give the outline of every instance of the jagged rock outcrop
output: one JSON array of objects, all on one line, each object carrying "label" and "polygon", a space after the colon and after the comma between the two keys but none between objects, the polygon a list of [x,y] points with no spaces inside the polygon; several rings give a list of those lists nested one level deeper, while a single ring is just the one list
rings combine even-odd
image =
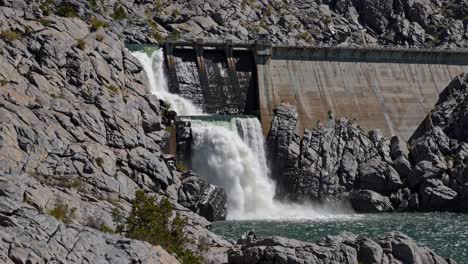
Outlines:
[{"label": "jagged rock outcrop", "polygon": [[467,47],[468,39],[466,21],[466,15],[468,11],[468,5],[465,1],[447,0],[438,1],[424,0],[392,0],[388,1],[368,0],[358,1],[354,0],[316,1],[268,1],[250,0],[228,1],[207,0],[203,1],[190,1],[178,0],[168,2],[159,9],[157,14],[154,18],[158,25],[163,36],[176,31],[180,34],[170,34],[171,36],[192,39],[200,37],[213,39],[228,38],[244,41],[256,39],[256,33],[269,33],[273,42],[279,44],[304,44],[323,43],[337,45],[394,45],[426,47],[440,46],[447,47]]},{"label": "jagged rock outcrop", "polygon": [[229,38],[240,41],[249,41],[255,39],[258,33],[269,33],[273,42],[277,44],[303,45],[316,44],[347,45],[380,45],[430,47],[468,47],[468,38],[466,16],[468,12],[468,5],[465,1],[449,0],[432,1],[428,0],[402,0],[380,1],[375,0],[357,1],[342,0],[332,1],[270,1],[250,0],[228,1],[207,0],[201,1],[187,1],[183,0],[156,2],[152,1],[122,1],[117,3],[113,1],[63,0],[53,1],[48,5],[42,1],[6,0],[3,5],[38,14],[44,13],[48,10],[57,10],[64,5],[71,6],[80,17],[97,18],[111,21],[110,25],[128,43],[143,43],[156,40],[160,41],[167,37],[188,39],[205,38],[217,40]]},{"label": "jagged rock outcrop", "polygon": [[226,219],[227,211],[227,196],[225,191],[221,188],[203,181],[199,176],[189,171],[183,174],[182,186],[179,190],[179,194],[178,203],[186,207],[210,221],[218,221]]},{"label": "jagged rock outcrop", "polygon": [[[394,139],[393,145],[378,131],[372,131],[367,134],[358,127],[357,122],[344,119],[336,120],[332,118],[324,123],[320,123],[314,130],[306,130],[302,139],[294,134],[297,119],[291,118],[297,116],[295,108],[285,103],[276,108],[272,126],[267,141],[274,178],[279,182],[278,196],[294,200],[309,199],[319,201],[331,201],[340,200],[348,196],[350,192],[356,189],[368,189],[389,196],[399,190],[402,185],[402,179],[394,166],[394,160],[398,160],[402,163],[408,162],[406,156],[408,151],[402,146],[397,146],[400,140]],[[396,167],[400,170],[405,167],[400,165]]]},{"label": "jagged rock outcrop", "polygon": [[468,191],[467,186],[468,180],[466,167],[468,154],[467,150],[468,142],[468,75],[465,74],[455,78],[441,94],[436,105],[409,140],[410,148],[410,155],[415,168],[409,184],[414,191],[419,193],[421,206],[424,210],[440,210],[449,209],[467,212]]},{"label": "jagged rock outcrop", "polygon": [[344,233],[338,236],[328,236],[323,240],[318,243],[307,243],[295,240],[278,237],[269,237],[257,239],[248,239],[242,244],[230,250],[228,264],[255,264],[270,263],[274,264],[285,263],[291,263],[312,264],[319,263],[324,264],[333,263],[374,264],[397,263],[408,263],[421,264],[425,263],[440,264],[455,264],[455,260],[445,259],[437,255],[432,251],[424,247],[419,247],[414,240],[401,233],[396,232],[386,234],[382,239],[374,241],[364,237],[360,237],[350,233]]}]

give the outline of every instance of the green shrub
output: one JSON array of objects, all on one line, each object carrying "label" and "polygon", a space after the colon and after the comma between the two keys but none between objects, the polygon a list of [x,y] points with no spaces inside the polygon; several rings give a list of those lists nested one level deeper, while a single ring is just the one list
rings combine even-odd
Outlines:
[{"label": "green shrub", "polygon": [[181,15],[181,14],[179,9],[174,9],[172,13],[172,17],[177,17]]},{"label": "green shrub", "polygon": [[101,157],[97,157],[95,160],[97,165],[101,167],[102,167],[102,166],[104,162],[103,158]]},{"label": "green shrub", "polygon": [[164,199],[158,204],[155,198],[146,194],[142,190],[138,190],[132,202],[132,209],[130,214],[126,221],[122,214],[116,211],[113,211],[114,220],[118,230],[125,233],[127,237],[134,239],[142,240],[150,243],[154,245],[160,245],[169,252],[175,254],[180,261],[185,264],[199,264],[203,263],[203,258],[186,249],[189,242],[184,232],[187,220],[178,214],[171,220],[173,209],[171,204],[168,199]]},{"label": "green shrub", "polygon": [[95,17],[94,16],[91,20],[90,25],[90,31],[94,31],[93,32],[99,29],[100,28],[104,28],[108,27],[108,23],[105,22],[100,20]]},{"label": "green shrub", "polygon": [[78,190],[82,190],[83,186],[83,182],[82,179],[78,178],[72,179],[72,180],[68,178],[62,177],[59,176],[59,177],[54,178],[53,183],[56,186],[64,188],[73,188]]},{"label": "green shrub", "polygon": [[96,10],[97,6],[97,4],[96,0],[88,0],[88,3],[92,11],[93,9],[93,11]]},{"label": "green shrub", "polygon": [[55,12],[56,15],[63,17],[78,17],[77,12],[74,7],[68,4],[63,4],[59,6]]},{"label": "green shrub", "polygon": [[84,224],[84,225],[89,227],[100,231],[106,233],[115,233],[115,231],[104,223],[102,220],[103,219],[98,219],[94,217],[90,217]]},{"label": "green shrub", "polygon": [[124,7],[121,5],[117,3],[114,6],[114,13],[110,16],[115,20],[120,20],[125,19],[127,18],[127,14]]},{"label": "green shrub", "polygon": [[50,215],[63,222],[67,224],[70,224],[75,215],[76,208],[68,209],[68,205],[64,204],[61,200],[57,200],[56,205],[53,209],[49,211],[49,215]]},{"label": "green shrub", "polygon": [[97,34],[95,38],[96,38],[97,41],[101,42],[105,39],[104,35],[100,34]]},{"label": "green shrub", "polygon": [[85,49],[87,44],[85,40],[83,39],[78,39],[77,42],[76,48],[77,47],[82,50],[84,50]]},{"label": "green shrub", "polygon": [[40,18],[39,21],[42,25],[47,27],[50,26],[51,23],[50,20],[49,20],[45,18]]},{"label": "green shrub", "polygon": [[55,1],[53,0],[45,0],[45,1],[41,3],[39,7],[42,11],[43,15],[47,16],[50,15],[50,5]]},{"label": "green shrub", "polygon": [[168,36],[169,39],[173,40],[177,40],[181,38],[181,33],[179,31],[175,30],[173,32],[172,30]]},{"label": "green shrub", "polygon": [[111,92],[116,94],[119,93],[120,89],[120,88],[114,85],[113,85],[106,86],[107,89],[111,91]]},{"label": "green shrub", "polygon": [[21,37],[21,34],[19,32],[13,31],[4,31],[0,32],[0,38],[11,41],[11,42],[16,40]]},{"label": "green shrub", "polygon": [[178,163],[176,166],[177,171],[181,172],[185,172],[189,169],[182,163]]},{"label": "green shrub", "polygon": [[7,83],[8,85],[8,81],[6,79],[2,79],[1,81],[0,79],[0,86],[6,86]]},{"label": "green shrub", "polygon": [[454,161],[455,159],[456,158],[452,155],[444,155],[444,157],[447,163],[449,161]]},{"label": "green shrub", "polygon": [[50,96],[55,99],[64,99],[65,98],[63,94],[59,94],[59,95],[52,93],[51,92]]},{"label": "green shrub", "polygon": [[314,43],[314,39],[309,32],[305,31],[303,32],[298,34],[296,37],[301,39],[305,41],[310,44],[313,44]]}]

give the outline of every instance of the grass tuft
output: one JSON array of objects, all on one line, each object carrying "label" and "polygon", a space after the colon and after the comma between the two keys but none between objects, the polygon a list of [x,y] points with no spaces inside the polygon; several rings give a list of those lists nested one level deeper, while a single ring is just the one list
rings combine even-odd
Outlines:
[{"label": "grass tuft", "polygon": [[12,42],[20,38],[21,36],[22,35],[18,32],[14,31],[3,31],[1,32],[0,33],[0,38],[5,39],[3,40],[7,40],[11,42]]},{"label": "grass tuft", "polygon": [[97,34],[96,37],[95,37],[98,42],[102,42],[105,38],[104,35],[100,34]]},{"label": "grass tuft", "polygon": [[109,24],[104,21],[100,20],[95,17],[94,16],[91,20],[90,25],[90,31],[95,32],[93,31],[97,31],[100,28],[107,28]]},{"label": "grass tuft", "polygon": [[49,211],[49,215],[50,215],[59,220],[67,224],[70,224],[75,216],[75,214],[76,208],[69,209],[67,204],[65,204],[60,200],[56,201],[56,205],[53,209]]},{"label": "grass tuft", "polygon": [[77,39],[77,42],[76,47],[77,47],[82,50],[84,50],[86,48],[87,44],[85,40],[83,39]]}]

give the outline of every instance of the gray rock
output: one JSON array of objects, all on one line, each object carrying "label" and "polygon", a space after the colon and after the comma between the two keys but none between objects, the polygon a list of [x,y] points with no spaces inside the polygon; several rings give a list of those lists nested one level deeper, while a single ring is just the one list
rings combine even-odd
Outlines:
[{"label": "gray rock", "polygon": [[369,161],[360,165],[359,168],[359,175],[358,185],[360,189],[367,189],[375,191],[382,194],[389,194],[399,189],[402,185],[399,174],[395,170],[392,166],[388,164],[383,161],[377,159],[373,159]]},{"label": "gray rock", "polygon": [[218,221],[226,219],[227,211],[226,204],[227,206],[227,196],[224,189],[205,182],[197,175],[189,172],[183,174],[184,178],[178,195],[178,203],[188,208],[194,212],[206,218],[210,221]]},{"label": "gray rock", "polygon": [[[257,238],[242,240],[241,244],[233,248],[229,251],[228,264],[254,264],[272,263],[276,264],[285,263],[297,263],[306,264],[321,263],[325,264],[338,263],[362,263],[366,264],[405,263],[432,263],[443,264],[454,263],[454,260],[446,260],[424,247],[420,247],[410,238],[400,233],[390,233],[386,235],[379,241],[375,241],[362,237],[358,237],[349,233],[344,233],[338,236],[328,236],[319,243],[307,243],[295,240],[278,237],[273,237]],[[432,262],[421,262],[424,260],[429,260]]]},{"label": "gray rock", "polygon": [[349,197],[352,207],[358,212],[371,213],[386,212],[390,212],[394,210],[389,198],[381,195],[373,191],[369,190],[360,190],[351,192]]},{"label": "gray rock", "polygon": [[453,207],[457,206],[457,192],[446,186],[439,180],[431,179],[426,181],[421,185],[420,190],[420,205],[423,210],[434,211],[448,211],[453,210]]},{"label": "gray rock", "polygon": [[[53,262],[76,263],[86,262],[99,263],[134,263],[137,259],[143,263],[150,263],[173,264],[180,262],[159,246],[153,246],[145,242],[123,238],[113,235],[106,234],[90,228],[74,225],[65,225],[52,217],[38,212],[30,206],[4,197],[0,197],[0,210],[2,231],[0,233],[0,237],[3,241],[0,245],[0,252],[9,252],[0,256],[0,260],[4,263],[48,263]],[[11,211],[12,206],[16,209]]]}]

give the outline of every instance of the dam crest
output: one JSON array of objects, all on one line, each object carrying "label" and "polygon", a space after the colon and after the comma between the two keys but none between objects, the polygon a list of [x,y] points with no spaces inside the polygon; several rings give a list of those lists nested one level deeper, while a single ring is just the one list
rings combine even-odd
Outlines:
[{"label": "dam crest", "polygon": [[379,129],[387,136],[397,135],[407,140],[416,129],[438,100],[438,95],[453,78],[462,73],[468,71],[468,50],[370,47],[308,46],[277,46],[270,43],[267,36],[260,36],[255,42],[241,43],[230,41],[206,41],[199,39],[191,42],[177,41],[169,41],[163,46],[165,58],[169,92],[178,95],[189,100],[208,114],[223,115],[253,115],[260,118],[264,135],[268,133],[274,108],[283,101],[296,106],[299,116],[296,132],[301,135],[305,129],[314,127],[318,121],[327,120],[331,112],[334,116],[356,119],[364,130]]}]

